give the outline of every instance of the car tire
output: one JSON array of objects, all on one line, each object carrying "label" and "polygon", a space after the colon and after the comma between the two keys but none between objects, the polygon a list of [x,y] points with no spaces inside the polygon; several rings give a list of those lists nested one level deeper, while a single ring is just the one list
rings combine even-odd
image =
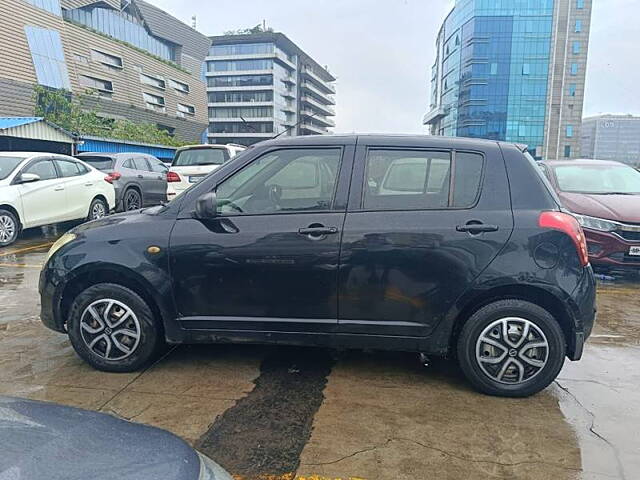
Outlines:
[{"label": "car tire", "polygon": [[142,195],[137,189],[133,188],[129,188],[124,192],[123,199],[123,211],[127,211],[136,210],[142,208]]},{"label": "car tire", "polygon": [[88,221],[96,220],[107,216],[109,212],[109,208],[107,203],[103,199],[99,198],[94,198],[91,203],[89,209],[87,220]]},{"label": "car tire", "polygon": [[14,213],[6,209],[0,209],[0,247],[5,247],[15,242],[18,237],[20,230],[20,222]]},{"label": "car tire", "polygon": [[131,372],[136,371],[153,361],[164,346],[164,336],[148,304],[135,292],[125,287],[114,284],[104,283],[92,286],[83,291],[74,299],[69,312],[67,325],[70,340],[77,354],[84,360],[96,369],[109,372]]},{"label": "car tire", "polygon": [[457,353],[459,363],[466,377],[478,391],[491,395],[509,397],[526,397],[541,391],[554,381],[563,366],[566,350],[565,337],[557,321],[548,311],[537,305],[523,300],[507,299],[488,304],[475,312],[464,325],[458,338]]}]

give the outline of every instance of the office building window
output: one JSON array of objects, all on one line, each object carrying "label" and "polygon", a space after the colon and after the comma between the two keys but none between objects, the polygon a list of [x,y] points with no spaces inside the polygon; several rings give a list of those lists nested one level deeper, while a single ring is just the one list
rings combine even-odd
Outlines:
[{"label": "office building window", "polygon": [[223,133],[227,134],[232,133],[273,133],[273,122],[230,122],[216,122],[211,124],[210,129],[212,133]]},{"label": "office building window", "polygon": [[79,82],[82,86],[87,88],[96,90],[100,92],[113,93],[113,85],[111,81],[106,80],[94,77],[83,75],[79,75]]},{"label": "office building window", "polygon": [[255,54],[265,54],[274,53],[275,48],[273,43],[254,43],[250,44],[222,45],[215,45],[210,48],[210,55],[215,56],[246,55]]},{"label": "office building window", "polygon": [[143,92],[143,98],[148,109],[157,111],[161,112],[165,112],[165,101],[164,97]]},{"label": "office building window", "polygon": [[177,106],[177,117],[194,116],[195,114],[195,107],[191,105],[181,104],[183,103],[178,103]]},{"label": "office building window", "polygon": [[572,63],[570,69],[570,73],[572,76],[576,76],[578,73],[578,64],[576,63]]},{"label": "office building window", "polygon": [[58,31],[31,26],[25,26],[25,31],[37,78],[39,84],[45,86],[70,90],[70,85],[67,67],[66,66],[60,35]]},{"label": "office building window", "polygon": [[214,103],[223,103],[246,102],[269,102],[273,101],[273,90],[264,90],[266,91],[250,92],[209,92],[208,97],[209,102]]},{"label": "office building window", "polygon": [[56,15],[61,16],[61,9],[59,0],[28,0],[26,1],[32,5],[50,12]]},{"label": "office building window", "polygon": [[240,71],[263,70],[273,70],[273,61],[270,59],[257,59],[255,60],[240,60],[220,61],[208,62],[208,71],[214,71],[218,72],[223,71]]},{"label": "office building window", "polygon": [[209,118],[258,118],[273,117],[273,107],[261,106],[263,107],[225,107],[209,108]]},{"label": "office building window", "polygon": [[491,63],[490,70],[490,74],[492,75],[496,75],[498,71],[498,64],[496,63]]},{"label": "office building window", "polygon": [[566,158],[570,158],[571,156],[571,147],[570,145],[566,145],[564,148],[564,157]]},{"label": "office building window", "polygon": [[568,138],[572,138],[573,136],[573,126],[571,125],[567,125],[566,128],[566,137]]},{"label": "office building window", "polygon": [[273,75],[267,74],[269,75],[246,75],[232,76],[210,77],[206,80],[209,87],[230,87],[259,86],[273,85]]},{"label": "office building window", "polygon": [[576,84],[571,84],[570,83],[568,92],[571,97],[576,96],[577,86]]},{"label": "office building window", "polygon": [[575,25],[575,32],[578,33],[582,32],[582,21],[583,20],[577,19]]},{"label": "office building window", "polygon": [[147,85],[153,86],[153,87],[164,90],[166,87],[166,83],[164,79],[158,77],[154,77],[149,75],[144,74],[140,74],[140,78],[141,82]]},{"label": "office building window", "polygon": [[529,75],[530,73],[530,64],[524,63],[522,69],[522,74],[525,75]]},{"label": "office building window", "polygon": [[111,67],[119,68],[123,68],[123,62],[122,58],[114,55],[109,54],[96,50],[91,50],[91,57],[92,61],[95,61]]},{"label": "office building window", "polygon": [[572,47],[573,54],[579,54],[581,50],[581,45],[579,41],[574,41]]},{"label": "office building window", "polygon": [[576,0],[576,3],[577,9],[584,9],[585,4],[584,0]]},{"label": "office building window", "polygon": [[171,79],[169,81],[170,86],[176,90],[183,93],[187,93],[187,95],[190,91],[190,88],[188,84]]}]

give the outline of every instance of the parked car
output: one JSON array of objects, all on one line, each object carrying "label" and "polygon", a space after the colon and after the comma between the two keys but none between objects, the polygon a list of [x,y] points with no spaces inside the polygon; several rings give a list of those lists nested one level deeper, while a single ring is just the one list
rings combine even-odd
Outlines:
[{"label": "parked car", "polygon": [[0,457],[0,479],[55,480],[81,479],[110,480],[232,480],[231,476],[212,460],[192,448],[180,438],[164,430],[123,420],[106,414],[50,403],[0,396],[0,443],[2,450]]},{"label": "parked car", "polygon": [[[97,369],[118,372],[137,370],[152,360],[164,343],[253,342],[403,350],[432,355],[455,355],[469,380],[479,391],[502,396],[526,396],[545,388],[558,374],[566,357],[579,360],[595,317],[595,284],[581,227],[573,216],[561,210],[557,197],[530,155],[515,145],[491,141],[437,137],[337,135],[280,139],[262,142],[208,176],[166,206],[115,216],[73,229],[52,247],[40,279],[41,319],[48,327],[68,335],[78,355]],[[382,180],[397,166],[413,170],[387,185]],[[443,181],[442,163],[449,165]]]},{"label": "parked car", "polygon": [[583,160],[541,162],[547,176],[558,194],[563,205],[574,213],[585,231],[590,261],[594,266],[604,270],[615,268],[631,267],[636,269],[640,267],[640,172],[627,165],[613,161]]},{"label": "parked car", "polygon": [[167,189],[167,198],[171,200],[197,182],[235,156],[247,148],[243,146],[234,144],[223,145],[211,144],[209,145],[198,145],[188,146],[177,149],[167,177],[169,183]]},{"label": "parked car", "polygon": [[80,159],[107,174],[106,180],[114,185],[116,196],[116,210],[121,211],[135,210],[147,206],[158,205],[167,201],[167,177],[168,167],[154,156],[140,153],[83,153],[76,156]]},{"label": "parked car", "polygon": [[32,152],[0,152],[0,247],[8,246],[16,240],[23,229],[79,219],[95,220],[106,216],[115,204],[115,196],[113,186],[106,182],[102,173],[82,161],[63,155]]}]

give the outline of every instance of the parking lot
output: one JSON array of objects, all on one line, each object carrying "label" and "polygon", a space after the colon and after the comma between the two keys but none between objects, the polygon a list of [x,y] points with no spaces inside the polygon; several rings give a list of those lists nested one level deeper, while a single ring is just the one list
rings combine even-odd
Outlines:
[{"label": "parking lot", "polygon": [[640,312],[640,276],[606,278],[599,287],[599,321],[580,363],[567,362],[558,380],[548,390],[527,399],[509,399],[484,396],[472,390],[452,361],[438,360],[426,368],[411,354],[242,345],[184,346],[169,349],[161,359],[145,371],[132,374],[99,373],[77,358],[65,336],[45,329],[39,321],[38,273],[49,246],[69,225],[28,231],[13,245],[0,251],[0,394],[47,400],[92,409],[168,429],[208,454],[238,478],[374,479],[469,478],[631,479],[640,477],[640,441],[635,431],[640,422]]}]

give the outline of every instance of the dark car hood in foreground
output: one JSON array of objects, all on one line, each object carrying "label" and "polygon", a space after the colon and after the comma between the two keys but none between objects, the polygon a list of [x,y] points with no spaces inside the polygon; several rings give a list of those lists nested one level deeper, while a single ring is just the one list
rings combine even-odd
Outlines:
[{"label": "dark car hood in foreground", "polygon": [[589,216],[617,221],[625,223],[640,223],[640,195],[600,195],[559,192],[560,199],[565,207],[575,213]]},{"label": "dark car hood in foreground", "polygon": [[27,480],[135,480],[198,480],[200,468],[200,461],[195,451],[181,439],[170,433],[159,429],[118,419],[109,415],[58,405],[19,399],[0,397],[0,478]]}]

